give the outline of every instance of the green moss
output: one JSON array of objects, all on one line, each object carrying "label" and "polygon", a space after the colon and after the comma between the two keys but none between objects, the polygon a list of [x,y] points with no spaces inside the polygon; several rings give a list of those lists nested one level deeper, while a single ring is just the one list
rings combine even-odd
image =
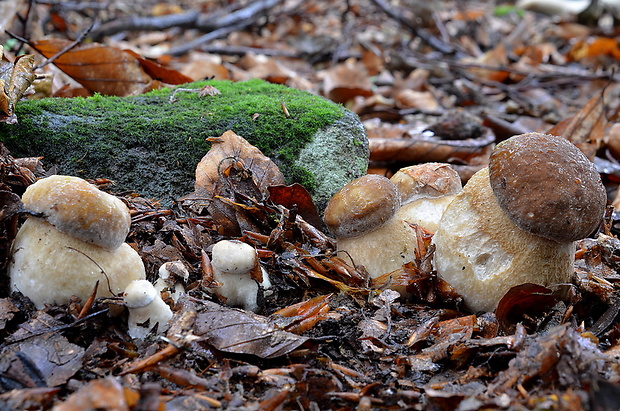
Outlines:
[{"label": "green moss", "polygon": [[[174,92],[168,89],[157,90],[144,95],[122,98],[97,95],[88,98],[54,99],[20,102],[15,109],[20,123],[13,126],[0,123],[0,139],[15,156],[43,155],[47,165],[58,164],[61,172],[90,178],[107,177],[116,180],[123,189],[143,190],[145,177],[155,179],[154,173],[167,173],[168,186],[158,187],[156,194],[186,192],[191,191],[195,166],[209,148],[206,138],[220,135],[229,129],[244,137],[276,162],[290,182],[299,182],[312,190],[314,183],[312,174],[300,167],[293,165],[293,161],[315,132],[342,118],[344,110],[341,106],[305,92],[257,80],[243,82],[210,81],[185,84],[177,89],[198,89],[206,85],[216,87],[221,94],[199,97],[197,93],[178,90]],[[283,104],[290,115],[285,115]]]}]

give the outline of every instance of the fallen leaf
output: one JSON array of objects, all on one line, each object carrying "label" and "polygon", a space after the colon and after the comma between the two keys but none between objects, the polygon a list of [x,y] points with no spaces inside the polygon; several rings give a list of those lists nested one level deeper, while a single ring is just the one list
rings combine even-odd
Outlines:
[{"label": "fallen leaf", "polygon": [[[152,77],[146,73],[140,61],[132,54],[116,48],[95,43],[74,47],[54,60],[53,64],[89,90],[106,95],[125,96],[139,94],[150,89],[154,81]],[[45,39],[31,43],[32,47],[47,58],[51,58],[73,43],[69,40],[57,39]]]},{"label": "fallen leaf", "polygon": [[577,114],[562,121],[546,132],[550,134],[563,137],[575,144],[591,161],[603,143],[607,121],[605,113],[605,107],[604,90],[590,99],[586,104]]},{"label": "fallen leaf", "polygon": [[552,290],[537,284],[526,283],[511,288],[500,300],[495,311],[496,316],[502,330],[507,334],[514,333],[517,324],[521,321],[523,316],[527,314],[534,316],[539,315],[549,309],[557,302],[557,298],[552,294]]},{"label": "fallen leaf", "polygon": [[68,397],[66,401],[53,408],[57,411],[73,411],[101,409],[119,411],[129,411],[129,407],[126,400],[123,388],[115,378],[110,376],[105,378],[93,380]]},{"label": "fallen leaf", "polygon": [[248,172],[262,194],[268,194],[268,186],[284,184],[284,177],[275,163],[267,157],[257,148],[230,130],[218,137],[208,139],[213,145],[209,151],[198,164],[196,170],[196,176],[195,189],[212,197],[221,193],[222,187],[226,185],[225,172],[232,163]]},{"label": "fallen leaf", "polygon": [[249,354],[266,359],[279,357],[289,353],[308,341],[308,337],[302,337],[286,331],[281,330],[264,317],[238,309],[229,308],[207,301],[202,301],[203,307],[198,313],[195,321],[194,332],[197,336],[201,336],[211,346],[220,351],[239,354]]},{"label": "fallen leaf", "polygon": [[3,48],[0,44],[0,122],[5,122],[9,124],[13,124],[17,123],[17,119],[14,113],[15,104],[24,94],[34,80],[36,76],[33,71],[34,63],[34,55],[23,55],[16,58],[13,64],[3,58]]},{"label": "fallen leaf", "polygon": [[275,203],[283,206],[290,210],[295,209],[302,216],[304,220],[311,224],[315,227],[320,229],[322,226],[322,221],[310,194],[308,192],[303,186],[297,183],[288,186],[278,185],[268,187],[270,198],[271,201]]}]

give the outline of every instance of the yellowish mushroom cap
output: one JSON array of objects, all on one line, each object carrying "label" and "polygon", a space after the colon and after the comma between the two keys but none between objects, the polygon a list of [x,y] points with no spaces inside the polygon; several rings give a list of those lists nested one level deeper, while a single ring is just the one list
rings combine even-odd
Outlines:
[{"label": "yellowish mushroom cap", "polygon": [[22,201],[27,209],[43,214],[45,219],[59,230],[82,241],[102,247],[109,250],[115,250],[123,244],[130,229],[131,219],[128,207],[118,198],[102,191],[81,178],[69,176],[55,175],[42,179],[27,188],[22,197]]}]

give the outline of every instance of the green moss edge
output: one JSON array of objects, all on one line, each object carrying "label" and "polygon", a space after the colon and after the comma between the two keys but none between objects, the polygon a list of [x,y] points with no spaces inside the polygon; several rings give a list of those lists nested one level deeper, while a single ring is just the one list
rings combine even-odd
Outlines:
[{"label": "green moss edge", "polygon": [[[92,97],[64,99],[54,98],[20,102],[16,108],[19,125],[0,125],[0,139],[15,156],[45,155],[45,160],[61,165],[62,172],[80,175],[82,168],[89,170],[87,177],[102,177],[114,175],[112,168],[126,167],[129,173],[137,159],[151,150],[154,154],[153,161],[170,162],[162,165],[162,171],[191,162],[193,168],[209,148],[206,138],[220,135],[229,129],[245,138],[277,163],[289,183],[298,182],[312,191],[315,186],[312,174],[293,163],[299,152],[311,139],[315,132],[342,118],[345,108],[321,97],[302,91],[260,80],[238,82],[210,80],[181,85],[172,90],[167,88],[132,97],[115,97],[96,95]],[[199,97],[198,93],[181,90],[197,90],[205,86],[215,87],[221,93],[211,96]],[[193,170],[187,176],[193,180]],[[290,114],[287,118],[283,105]]]}]

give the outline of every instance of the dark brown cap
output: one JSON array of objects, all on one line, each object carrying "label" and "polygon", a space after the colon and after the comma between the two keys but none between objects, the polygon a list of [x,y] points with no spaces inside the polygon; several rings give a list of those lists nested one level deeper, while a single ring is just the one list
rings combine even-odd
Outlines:
[{"label": "dark brown cap", "polygon": [[395,185],[386,177],[374,174],[368,174],[351,181],[334,195],[326,207],[324,214],[324,221],[331,233],[337,238],[351,238],[361,236],[382,226],[391,218],[400,206],[400,195]]},{"label": "dark brown cap", "polygon": [[606,206],[606,192],[596,168],[580,150],[565,138],[539,133],[528,133],[513,137],[497,145],[490,158],[489,171],[491,186],[500,206],[518,228],[542,237],[559,242],[574,241],[585,237],[593,232],[600,225]]}]

